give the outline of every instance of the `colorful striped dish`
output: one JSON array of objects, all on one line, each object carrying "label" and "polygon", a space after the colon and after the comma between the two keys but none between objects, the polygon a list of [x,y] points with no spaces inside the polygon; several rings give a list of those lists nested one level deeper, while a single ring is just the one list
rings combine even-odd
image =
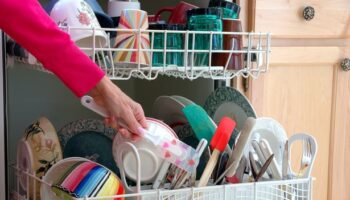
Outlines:
[{"label": "colorful striped dish", "polygon": [[[68,165],[64,163],[67,167],[62,168],[58,167],[59,171],[55,172],[55,170],[49,172],[51,173],[56,173],[56,179],[53,178],[52,191],[58,199],[72,199],[88,197],[97,197],[119,195],[124,194],[124,188],[120,180],[113,172],[101,165],[89,160],[78,160]],[[48,172],[47,176],[51,176]],[[41,198],[46,199],[45,196]],[[124,199],[122,198],[115,198],[118,199]]]}]

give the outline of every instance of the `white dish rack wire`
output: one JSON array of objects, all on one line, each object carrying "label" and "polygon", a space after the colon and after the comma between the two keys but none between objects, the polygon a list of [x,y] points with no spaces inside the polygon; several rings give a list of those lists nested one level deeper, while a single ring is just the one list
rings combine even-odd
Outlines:
[{"label": "white dish rack wire", "polygon": [[[141,34],[148,34],[151,41],[153,41],[155,34],[164,34],[164,43],[167,44],[167,34],[183,34],[184,49],[167,49],[167,45],[162,49],[155,49],[152,42],[149,49],[141,48],[141,43],[136,47],[131,49],[121,48],[116,48],[109,40],[107,46],[102,48],[97,48],[93,41],[90,48],[80,48],[83,50],[93,51],[91,58],[99,65],[112,80],[127,80],[133,77],[142,79],[153,80],[160,75],[170,76],[185,79],[193,80],[199,78],[209,78],[215,80],[227,80],[239,76],[256,78],[262,73],[267,72],[270,58],[271,37],[270,33],[238,32],[223,32],[201,31],[184,31],[162,30],[119,29],[101,28],[91,28],[93,29],[70,27],[62,27],[62,29],[66,29],[68,33],[72,30],[82,30],[92,32],[94,42],[96,31],[100,30],[107,31],[110,33],[131,32],[141,39]],[[113,60],[114,53],[118,51],[139,52],[145,52],[149,53],[151,59],[150,64],[146,65],[140,63],[136,63],[126,66],[122,63],[115,63]],[[228,35],[231,37],[243,37],[243,44],[244,48],[239,50],[233,48],[230,50],[216,50],[212,49],[212,41],[214,35]],[[213,55],[217,53],[225,53],[231,56],[240,54],[245,57],[243,66],[239,66],[239,70],[232,70],[227,67],[228,63],[226,61],[226,66],[212,66]],[[180,52],[183,56],[183,66],[174,66],[163,64],[163,66],[152,66],[153,53],[163,53],[164,61],[167,53]],[[209,49],[202,50],[191,48],[196,46],[194,37],[203,34],[209,36]],[[194,56],[199,53],[206,53],[209,61],[207,66],[194,66]],[[30,67],[37,70],[48,72],[40,63],[31,64]],[[15,61],[23,62],[28,64],[28,60],[20,57],[15,57]],[[230,41],[223,41],[224,43]]]},{"label": "white dish rack wire", "polygon": [[[160,189],[154,190],[148,189],[144,189],[139,193],[102,197],[81,198],[78,200],[121,199],[131,199],[154,200],[192,200],[190,199],[199,200],[312,200],[312,188],[313,178],[307,178],[305,179],[297,179],[274,181],[269,181],[250,183],[230,184],[226,185],[212,186],[197,188],[193,187],[174,190],[168,190]],[[40,191],[36,191],[36,184],[45,184],[50,186],[50,183],[45,182],[27,171],[20,170],[16,165],[12,165],[11,167],[14,179],[12,183],[15,185],[10,195],[12,200],[38,200],[33,194],[31,199],[30,194],[40,193]],[[27,190],[25,191],[20,188],[18,176],[25,174],[27,183]],[[32,185],[32,191],[29,191],[29,185]]]}]

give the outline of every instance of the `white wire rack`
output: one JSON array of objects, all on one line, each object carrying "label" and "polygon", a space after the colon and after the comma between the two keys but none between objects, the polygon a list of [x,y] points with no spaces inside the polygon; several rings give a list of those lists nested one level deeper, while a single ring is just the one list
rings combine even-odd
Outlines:
[{"label": "white wire rack", "polygon": [[[77,30],[92,32],[93,40],[90,48],[80,48],[86,51],[94,51],[91,57],[106,73],[112,80],[127,80],[133,77],[150,80],[156,79],[159,75],[163,75],[192,80],[199,78],[208,78],[216,80],[227,80],[239,76],[256,78],[262,73],[268,70],[270,55],[271,37],[270,33],[236,32],[191,31],[153,30],[96,28],[92,29],[69,27],[62,27],[68,31]],[[136,48],[125,48],[117,47],[108,40],[108,46],[101,48],[97,48],[95,43],[96,32],[101,30],[111,33],[129,33],[141,39],[141,35],[147,34],[151,42],[149,48],[141,48],[141,41]],[[149,54],[151,61],[147,64],[143,64],[139,62],[127,65],[121,62],[115,63],[114,58],[116,52],[136,52],[140,61],[140,55],[143,51]],[[213,49],[213,39],[216,35],[235,37],[240,37],[244,40],[243,45],[244,49],[237,49],[234,45],[238,46],[232,39],[232,49],[226,50],[221,50]],[[236,66],[235,70],[231,69],[228,61],[224,66],[213,66],[212,62],[215,57],[214,55],[219,53],[228,55],[232,59],[237,55],[245,57],[244,61],[241,66]],[[167,49],[167,45],[168,34],[181,34],[183,41],[183,48],[179,49]],[[181,53],[183,61],[181,65],[166,65],[166,55],[172,53]],[[200,35],[206,35],[208,40],[204,41],[209,48],[205,49],[196,49],[196,38]],[[155,34],[160,34],[164,35],[164,41],[163,48],[159,49],[155,48],[153,43]],[[164,62],[162,66],[152,66],[154,53],[159,53],[163,54]],[[199,54],[207,56],[208,64],[196,66],[195,57]],[[32,69],[48,72],[40,63],[31,65]],[[28,63],[25,58],[14,58],[18,61]],[[223,43],[230,42],[224,40]]]},{"label": "white wire rack", "polygon": [[[150,200],[188,200],[192,199],[199,200],[312,200],[312,184],[313,178],[308,179],[299,179],[276,181],[271,181],[251,183],[234,184],[204,187],[200,188],[188,188],[173,190],[164,190],[160,189],[156,190],[144,190],[140,193],[129,194],[114,196],[87,198],[89,197],[81,198],[81,200],[116,199],[120,198]],[[36,191],[40,187],[36,187],[38,184],[51,186],[50,184],[25,171],[22,171],[15,166],[11,166],[14,172],[15,186],[11,193],[11,199],[16,200],[27,200],[31,199],[36,200],[40,199],[45,200],[44,197],[36,196],[31,194],[39,194],[41,191]],[[27,178],[27,189],[24,191],[20,189],[18,176],[25,174]]]}]

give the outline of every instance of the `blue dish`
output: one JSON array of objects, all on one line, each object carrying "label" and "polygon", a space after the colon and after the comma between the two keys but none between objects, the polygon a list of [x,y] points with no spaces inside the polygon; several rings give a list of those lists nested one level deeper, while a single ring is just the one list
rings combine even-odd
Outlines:
[{"label": "blue dish", "polygon": [[63,158],[74,157],[83,157],[96,162],[106,167],[111,170],[119,176],[119,170],[116,165],[113,157],[112,150],[113,138],[116,133],[114,129],[105,126],[101,120],[77,120],[79,121],[72,122],[66,125],[58,132],[58,136],[63,150]]}]

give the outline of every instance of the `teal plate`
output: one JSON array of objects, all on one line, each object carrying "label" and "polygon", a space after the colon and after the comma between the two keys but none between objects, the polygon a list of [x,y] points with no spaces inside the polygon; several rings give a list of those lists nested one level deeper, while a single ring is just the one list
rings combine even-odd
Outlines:
[{"label": "teal plate", "polygon": [[66,125],[58,132],[58,136],[63,150],[63,158],[74,157],[83,157],[96,162],[102,165],[116,173],[119,177],[119,171],[116,165],[113,157],[112,150],[113,139],[116,133],[115,130],[104,125],[103,121],[99,120],[89,119],[85,119],[72,122]]},{"label": "teal plate", "polygon": [[210,117],[218,124],[222,117],[226,116],[231,118],[236,121],[236,127],[234,130],[233,136],[230,141],[230,147],[235,140],[243,126],[247,118],[250,117],[257,118],[256,113],[249,101],[242,93],[237,90],[233,88],[227,87],[222,87],[217,89],[212,93],[209,96],[205,101],[204,108]]}]

